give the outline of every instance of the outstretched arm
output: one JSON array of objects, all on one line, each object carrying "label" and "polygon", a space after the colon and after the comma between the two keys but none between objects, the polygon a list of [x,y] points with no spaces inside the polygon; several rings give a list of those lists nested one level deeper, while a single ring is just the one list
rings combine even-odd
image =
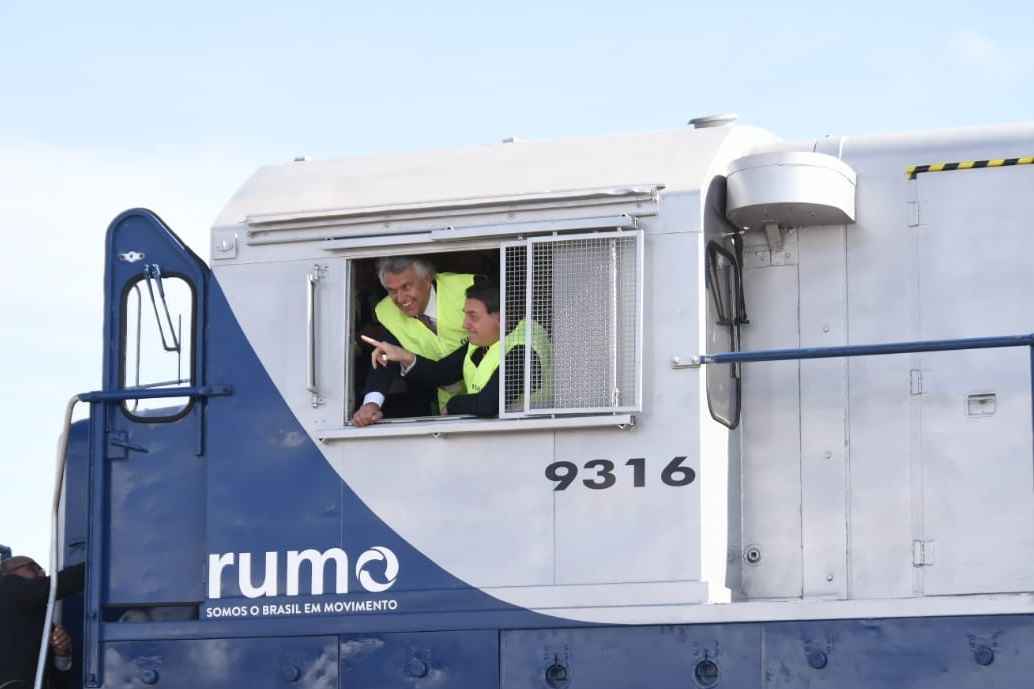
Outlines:
[{"label": "outstretched arm", "polygon": [[[352,422],[356,427],[364,427],[375,423],[383,418],[382,408],[390,391],[400,376],[399,366],[375,366],[368,372],[362,396],[363,402],[353,415]],[[389,331],[385,333],[384,341],[395,346],[401,344]],[[369,342],[373,338],[363,338]]]},{"label": "outstretched arm", "polygon": [[417,355],[411,368],[405,371],[405,377],[425,386],[432,387],[448,386],[459,381],[463,378],[463,365],[467,350],[467,345],[462,345],[443,359],[436,361]]}]

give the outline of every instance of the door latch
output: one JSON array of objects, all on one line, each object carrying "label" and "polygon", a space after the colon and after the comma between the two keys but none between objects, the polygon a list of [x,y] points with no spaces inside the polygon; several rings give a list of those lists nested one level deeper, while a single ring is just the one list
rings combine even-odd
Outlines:
[{"label": "door latch", "polygon": [[129,434],[125,431],[114,431],[109,433],[109,446],[121,448],[127,452],[140,452],[145,454],[149,452],[147,448],[137,444],[130,442]]}]

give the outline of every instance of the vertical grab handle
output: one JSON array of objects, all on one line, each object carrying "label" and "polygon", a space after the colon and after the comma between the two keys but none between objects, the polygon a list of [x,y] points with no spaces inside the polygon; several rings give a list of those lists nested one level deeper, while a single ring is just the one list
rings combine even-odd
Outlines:
[{"label": "vertical grab handle", "polygon": [[311,403],[313,408],[319,407],[323,402],[318,390],[317,381],[317,334],[316,330],[318,301],[317,284],[321,280],[322,266],[315,265],[313,271],[306,276],[306,293],[307,313],[306,336],[306,388],[312,395]]}]

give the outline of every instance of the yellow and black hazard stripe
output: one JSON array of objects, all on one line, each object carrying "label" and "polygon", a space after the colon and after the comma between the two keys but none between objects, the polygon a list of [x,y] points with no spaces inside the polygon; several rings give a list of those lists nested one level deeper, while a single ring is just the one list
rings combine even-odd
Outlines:
[{"label": "yellow and black hazard stripe", "polygon": [[1034,164],[1034,156],[1008,158],[939,163],[916,165],[906,167],[906,177],[911,180],[915,179],[919,174],[933,172],[989,168]]}]

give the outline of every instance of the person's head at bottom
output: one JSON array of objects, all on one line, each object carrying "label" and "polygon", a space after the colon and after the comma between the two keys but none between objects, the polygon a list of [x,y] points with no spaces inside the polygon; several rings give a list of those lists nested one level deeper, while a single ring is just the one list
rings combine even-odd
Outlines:
[{"label": "person's head at bottom", "polygon": [[[48,644],[53,651],[55,668],[60,671],[67,671],[71,668],[72,639],[66,630],[59,624],[54,623],[48,636]],[[32,558],[25,556],[16,556],[0,562],[0,576],[11,576],[31,580],[39,579],[46,576],[44,569]],[[20,689],[33,686],[30,680],[11,680],[7,682],[0,682],[0,689]]]},{"label": "person's head at bottom", "polygon": [[18,576],[27,579],[34,579],[45,576],[43,568],[34,560],[26,556],[16,556],[0,562],[0,575]]}]

